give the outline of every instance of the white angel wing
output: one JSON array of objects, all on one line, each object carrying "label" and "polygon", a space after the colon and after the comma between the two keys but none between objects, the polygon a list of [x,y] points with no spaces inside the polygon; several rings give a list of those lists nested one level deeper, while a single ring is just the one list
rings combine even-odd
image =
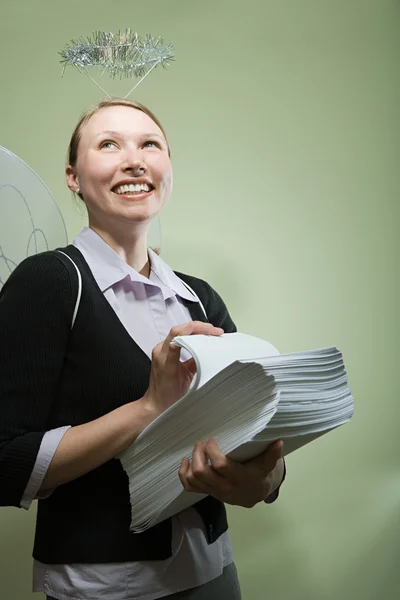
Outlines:
[{"label": "white angel wing", "polygon": [[12,271],[24,258],[43,251],[67,244],[67,233],[64,220],[55,200],[50,191],[37,174],[22,160],[4,147],[0,146],[0,290]]}]

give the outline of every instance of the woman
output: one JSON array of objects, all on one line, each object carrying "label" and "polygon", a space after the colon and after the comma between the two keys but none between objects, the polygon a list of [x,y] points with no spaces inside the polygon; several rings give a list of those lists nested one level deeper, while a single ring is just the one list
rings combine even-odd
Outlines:
[{"label": "woman", "polygon": [[[27,259],[11,274],[0,295],[0,504],[28,508],[35,497],[39,498],[34,551],[34,590],[62,600],[105,598],[111,600],[170,598],[234,600],[241,596],[228,535],[224,502],[249,507],[263,500],[273,502],[285,473],[280,442],[273,444],[263,455],[243,465],[226,458],[213,440],[201,442],[194,449],[192,464],[185,458],[178,473],[185,490],[209,494],[193,507],[141,534],[129,533],[130,515],[128,480],[117,457],[153,419],[185,393],[194,375],[194,362],[169,343],[176,335],[217,334],[236,331],[222,299],[205,281],[173,272],[147,245],[148,225],[168,201],[172,186],[172,172],[168,142],[161,124],[146,107],[124,100],[105,101],[82,117],[71,138],[66,176],[68,187],[85,201],[90,223],[63,252],[46,252]],[[82,279],[82,294],[76,316],[74,311],[78,290],[78,268]]]}]

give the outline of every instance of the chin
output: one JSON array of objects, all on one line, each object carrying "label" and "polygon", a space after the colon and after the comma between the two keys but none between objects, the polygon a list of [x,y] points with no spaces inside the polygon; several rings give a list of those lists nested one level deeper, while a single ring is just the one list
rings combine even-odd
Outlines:
[{"label": "chin", "polygon": [[149,223],[153,219],[158,216],[160,211],[153,211],[148,210],[144,211],[132,211],[128,214],[124,214],[122,217],[125,222],[141,224],[139,223]]},{"label": "chin", "polygon": [[140,222],[149,221],[153,219],[160,214],[163,207],[160,204],[154,205],[140,206],[133,206],[128,209],[124,211],[124,215],[128,220],[132,220],[134,222]]}]

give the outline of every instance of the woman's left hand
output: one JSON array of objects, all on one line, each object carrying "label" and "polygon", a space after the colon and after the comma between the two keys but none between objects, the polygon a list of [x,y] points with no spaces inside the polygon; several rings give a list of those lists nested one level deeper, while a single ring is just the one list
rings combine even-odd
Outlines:
[{"label": "woman's left hand", "polygon": [[281,479],[274,477],[276,469],[283,473],[283,459],[280,458],[283,445],[282,441],[277,441],[270,445],[266,451],[259,456],[243,464],[237,462],[224,455],[220,450],[215,440],[211,439],[207,441],[196,444],[191,462],[185,456],[179,470],[179,476],[185,491],[207,494],[229,504],[250,508],[267,498],[280,483]]}]

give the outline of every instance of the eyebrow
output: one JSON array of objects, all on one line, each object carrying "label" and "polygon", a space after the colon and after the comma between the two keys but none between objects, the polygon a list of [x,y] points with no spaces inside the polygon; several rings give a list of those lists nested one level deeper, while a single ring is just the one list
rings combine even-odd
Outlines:
[{"label": "eyebrow", "polygon": [[[102,132],[95,138],[97,139],[105,135],[107,135],[119,137],[123,136],[125,134],[122,132],[115,131],[109,130],[107,130]],[[162,136],[158,134],[154,133],[143,133],[139,135],[142,137],[156,137],[165,142],[165,138]]]}]

